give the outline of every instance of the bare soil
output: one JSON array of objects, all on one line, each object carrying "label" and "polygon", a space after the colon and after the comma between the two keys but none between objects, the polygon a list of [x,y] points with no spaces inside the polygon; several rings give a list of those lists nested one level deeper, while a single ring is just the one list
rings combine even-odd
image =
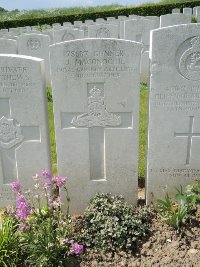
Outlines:
[{"label": "bare soil", "polygon": [[144,243],[139,244],[135,251],[127,253],[123,252],[119,252],[113,255],[110,253],[104,253],[89,249],[82,255],[80,265],[75,265],[82,267],[106,267],[110,266],[115,267],[155,267],[200,267],[200,205],[194,212],[190,221],[189,221],[182,226],[180,231],[178,232],[161,220],[159,216],[156,212],[153,212],[152,217],[152,223],[150,226],[150,235]]}]

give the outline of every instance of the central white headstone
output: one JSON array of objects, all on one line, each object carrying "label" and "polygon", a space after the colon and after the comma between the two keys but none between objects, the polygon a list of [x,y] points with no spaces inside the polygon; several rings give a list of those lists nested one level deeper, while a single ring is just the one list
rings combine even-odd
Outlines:
[{"label": "central white headstone", "polygon": [[59,175],[67,175],[69,179],[68,185],[71,199],[70,206],[71,213],[77,213],[82,212],[87,205],[91,197],[97,192],[110,192],[114,194],[123,194],[130,203],[137,203],[138,138],[139,116],[139,79],[141,44],[129,41],[113,39],[87,39],[62,43],[51,46],[51,66],[54,103],[55,126],[56,132],[58,163]]},{"label": "central white headstone", "polygon": [[43,60],[31,57],[12,55],[0,55],[0,138],[0,209],[11,203],[15,200],[14,193],[11,191],[10,184],[18,178],[22,185],[26,189],[33,189],[33,180],[31,176],[45,168],[50,170],[49,134],[48,127],[48,118],[47,111],[46,90],[44,84],[44,77]]}]

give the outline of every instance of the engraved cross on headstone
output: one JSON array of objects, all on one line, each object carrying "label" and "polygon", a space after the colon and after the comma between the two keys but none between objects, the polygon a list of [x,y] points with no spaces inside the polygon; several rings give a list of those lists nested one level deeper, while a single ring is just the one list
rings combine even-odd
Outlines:
[{"label": "engraved cross on headstone", "polygon": [[18,178],[16,151],[24,142],[40,142],[40,131],[38,126],[21,126],[12,116],[10,102],[9,98],[0,98],[0,162],[1,170],[3,178],[3,184],[9,184],[14,180]]},{"label": "engraved cross on headstone", "polygon": [[89,92],[87,104],[88,111],[89,112],[77,115],[77,113],[69,113],[65,112],[61,113],[61,125],[62,129],[68,129],[66,128],[77,127],[88,128],[89,134],[89,142],[90,164],[90,180],[106,180],[106,160],[105,149],[106,151],[105,129],[110,128],[132,128],[132,113],[130,112],[112,113],[108,112],[106,107],[104,94],[104,90],[97,88],[95,85]]},{"label": "engraved cross on headstone", "polygon": [[189,165],[190,163],[191,154],[192,142],[192,138],[195,137],[200,137],[200,133],[195,133],[193,132],[194,116],[190,116],[189,119],[189,132],[187,133],[176,133],[175,131],[174,136],[177,137],[187,137],[188,141],[187,142],[187,148],[186,161],[186,165]]}]

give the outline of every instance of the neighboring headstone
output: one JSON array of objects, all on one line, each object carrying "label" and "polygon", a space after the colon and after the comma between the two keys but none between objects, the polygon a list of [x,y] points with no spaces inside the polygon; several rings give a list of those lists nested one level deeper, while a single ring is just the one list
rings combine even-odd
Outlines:
[{"label": "neighboring headstone", "polygon": [[149,51],[144,51],[146,52],[143,52],[141,56],[140,73],[140,81],[144,83],[147,83],[149,86],[150,70],[150,66],[149,55]]},{"label": "neighboring headstone", "polygon": [[85,31],[71,28],[64,28],[66,29],[56,30],[54,32],[54,43],[56,43],[72,40],[79,39],[83,39],[84,37],[84,32]]},{"label": "neighboring headstone", "polygon": [[191,18],[188,16],[184,14],[180,13],[181,14],[171,14],[161,15],[160,18],[160,27],[165,27],[177,25],[182,24],[187,24],[191,23]]},{"label": "neighboring headstone", "polygon": [[33,33],[29,34],[24,34],[18,37],[18,53],[21,54],[44,59],[45,65],[45,70],[46,84],[49,85],[51,84],[50,69],[49,55],[49,51],[50,39],[48,35]]},{"label": "neighboring headstone", "polygon": [[140,78],[139,73],[141,46],[142,45],[134,42],[114,39],[84,39],[52,45],[50,49],[51,55],[51,63],[52,83],[54,102],[54,109],[59,175],[67,175],[69,178],[68,183],[68,187],[70,194],[70,213],[77,213],[83,212],[88,203],[90,198],[97,192],[110,192],[113,194],[122,194],[128,202],[137,204],[138,156],[139,107]]},{"label": "neighboring headstone", "polygon": [[47,112],[46,89],[44,85],[43,68],[43,60],[24,56],[12,55],[0,55],[0,68],[1,72],[0,79],[0,209],[15,202],[15,195],[11,189],[10,184],[18,178],[24,189],[33,189],[33,181],[32,176],[43,169],[50,170],[51,166],[50,161],[49,141],[48,118]]},{"label": "neighboring headstone", "polygon": [[63,25],[65,27],[74,27],[74,24],[73,26],[71,22],[64,22]]},{"label": "neighboring headstone", "polygon": [[172,10],[172,14],[179,14],[180,13],[180,9],[176,8],[175,8],[173,9]]},{"label": "neighboring headstone", "polygon": [[197,17],[198,10],[200,7],[200,6],[196,6],[198,7],[194,7],[193,10],[193,16]]},{"label": "neighboring headstone", "polygon": [[107,17],[106,21],[107,19],[107,23],[117,23],[117,19],[114,17]]},{"label": "neighboring headstone", "polygon": [[106,22],[105,19],[101,18],[98,18],[94,21],[98,24],[102,24]]},{"label": "neighboring headstone", "polygon": [[200,24],[190,24],[177,26],[156,30],[152,32],[151,53],[150,51],[151,65],[150,92],[149,101],[149,121],[148,144],[147,173],[147,198],[148,204],[152,199],[163,198],[165,195],[164,188],[170,195],[177,191],[175,189],[190,183],[196,179],[200,179],[200,83],[200,67],[199,63],[200,43]]},{"label": "neighboring headstone", "polygon": [[92,20],[85,20],[84,24],[87,26],[89,25],[93,25],[94,23],[94,21]]},{"label": "neighboring headstone", "polygon": [[53,23],[52,26],[53,29],[58,29],[62,28],[62,25],[59,23]]},{"label": "neighboring headstone", "polygon": [[91,38],[118,38],[118,26],[113,24],[94,24],[96,25],[92,25],[88,26],[88,37]]},{"label": "neighboring headstone", "polygon": [[196,7],[196,17],[198,24],[200,21],[200,6]]},{"label": "neighboring headstone", "polygon": [[129,40],[135,41],[143,43],[143,50],[145,51],[149,51],[150,41],[150,31],[155,29],[158,27],[158,23],[157,20],[142,18],[141,19],[135,20],[131,20],[125,21],[124,32],[124,39]]},{"label": "neighboring headstone", "polygon": [[187,15],[191,17],[192,17],[192,8],[183,8],[183,14]]},{"label": "neighboring headstone", "polygon": [[17,54],[17,41],[15,40],[3,38],[0,38],[0,54]]},{"label": "neighboring headstone", "polygon": [[87,25],[83,25],[81,26],[80,27],[80,31],[81,29],[84,33],[84,38],[88,38],[88,26]]},{"label": "neighboring headstone", "polygon": [[53,44],[54,42],[54,34],[53,36],[54,31],[51,29],[45,29],[47,30],[43,30],[41,33],[41,34],[46,35],[48,35],[50,39],[50,44]]},{"label": "neighboring headstone", "polygon": [[79,27],[84,24],[83,23],[82,21],[74,21],[74,27],[77,28],[81,28]]}]

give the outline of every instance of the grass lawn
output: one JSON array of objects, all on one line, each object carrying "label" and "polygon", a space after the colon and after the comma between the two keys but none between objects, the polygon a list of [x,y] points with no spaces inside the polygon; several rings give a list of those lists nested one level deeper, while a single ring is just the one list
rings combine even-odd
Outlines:
[{"label": "grass lawn", "polygon": [[[147,110],[148,104],[148,90],[146,85],[141,85],[140,96],[140,130],[139,151],[139,167],[138,174],[141,179],[144,179],[146,171],[146,151],[147,131],[147,114],[148,108]],[[56,154],[55,135],[53,117],[53,104],[52,102],[48,102],[49,121],[50,133],[51,150],[52,158],[52,165],[53,173],[57,174],[57,161]]]}]

